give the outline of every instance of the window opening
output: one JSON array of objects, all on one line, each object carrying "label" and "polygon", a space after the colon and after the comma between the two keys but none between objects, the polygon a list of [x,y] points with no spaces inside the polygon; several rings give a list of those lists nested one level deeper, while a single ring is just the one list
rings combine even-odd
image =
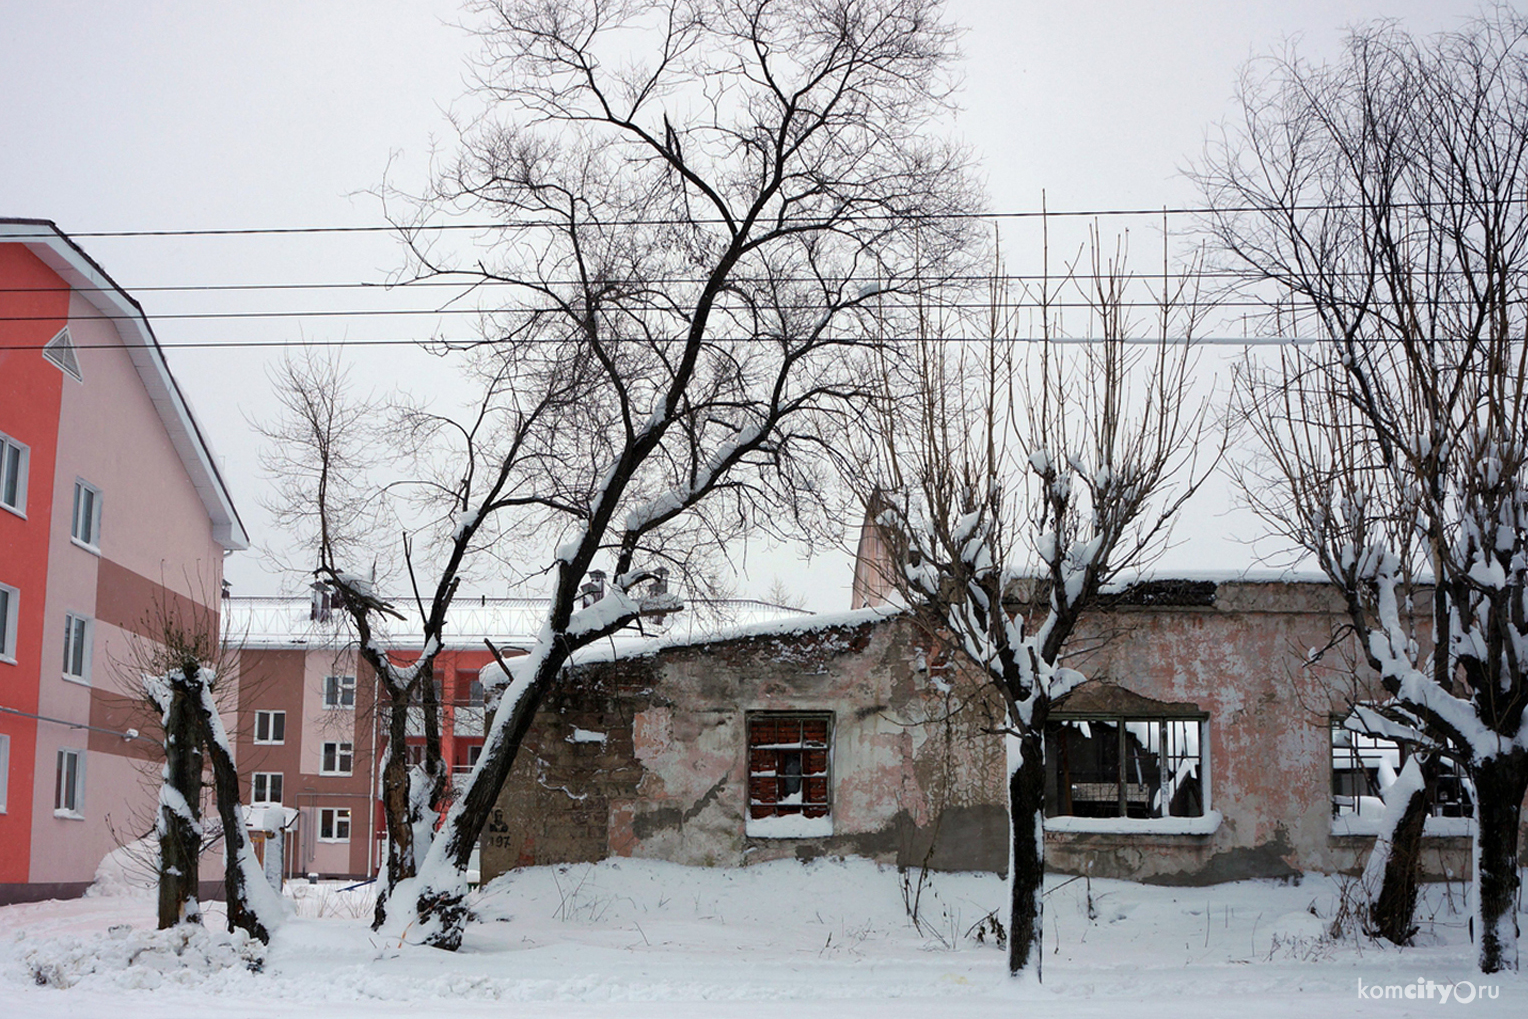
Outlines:
[{"label": "window opening", "polygon": [[1110,818],[1202,817],[1206,809],[1203,780],[1203,720],[1183,718],[1053,717],[1046,727],[1047,816]]}]

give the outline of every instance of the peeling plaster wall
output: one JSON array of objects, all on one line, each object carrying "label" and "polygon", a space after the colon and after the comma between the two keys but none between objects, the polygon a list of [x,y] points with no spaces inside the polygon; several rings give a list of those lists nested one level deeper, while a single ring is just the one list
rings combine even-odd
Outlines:
[{"label": "peeling plaster wall", "polygon": [[[1335,592],[1323,583],[1219,583],[1208,605],[1146,607],[1124,604],[1092,617],[1073,644],[1086,646],[1108,637],[1101,649],[1068,661],[1084,673],[1156,700],[1193,703],[1208,716],[1212,808],[1224,815],[1219,829],[1209,836],[1047,832],[1047,864],[1056,871],[1177,884],[1201,884],[1250,878],[1296,878],[1304,871],[1360,873],[1374,839],[1331,835],[1330,718],[1344,711],[1354,691],[1351,642],[1328,647],[1345,618]],[[1427,838],[1423,866],[1432,878],[1468,874],[1468,839]],[[1316,666],[1305,666],[1314,649],[1329,648]],[[1378,687],[1360,680],[1358,689],[1373,697]]]},{"label": "peeling plaster wall", "polygon": [[[516,866],[632,856],[730,867],[785,857],[857,855],[900,866],[1004,871],[1008,858],[1003,746],[993,730],[1003,715],[994,695],[907,617],[786,635],[737,638],[576,667],[543,706],[481,842],[484,879]],[[1047,832],[1047,864],[1055,871],[1179,884],[1361,871],[1373,838],[1331,835],[1330,720],[1353,696],[1352,653],[1331,640],[1342,621],[1341,605],[1325,584],[1248,582],[1194,585],[1175,605],[1170,584],[1089,616],[1071,646],[1094,649],[1067,660],[1090,677],[1157,701],[1192,705],[1207,714],[1211,807],[1224,818],[1213,835]],[[748,711],[832,712],[832,837],[806,839],[756,838],[745,834]],[[1468,874],[1468,839],[1427,838],[1423,868],[1432,877]],[[1314,668],[1305,664],[1313,649],[1328,649]]]},{"label": "peeling plaster wall", "polygon": [[[1000,869],[1006,865],[1006,816],[1002,806],[1002,747],[989,736],[973,740],[966,719],[938,723],[942,698],[917,667],[924,661],[916,627],[906,619],[787,635],[752,637],[662,651],[658,655],[576,667],[543,706],[482,839],[484,879],[514,866],[634,855],[696,865],[735,866],[774,858],[848,854],[899,864],[924,862],[947,869]],[[832,712],[832,837],[806,839],[757,838],[745,834],[747,771],[746,716],[751,710]]]}]

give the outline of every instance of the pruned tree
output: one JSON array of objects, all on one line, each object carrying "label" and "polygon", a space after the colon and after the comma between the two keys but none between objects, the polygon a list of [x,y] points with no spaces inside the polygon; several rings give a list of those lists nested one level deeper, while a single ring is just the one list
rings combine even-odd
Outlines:
[{"label": "pruned tree", "polygon": [[265,943],[284,917],[279,897],[266,881],[245,831],[237,770],[217,702],[220,673],[231,672],[213,609],[157,603],[143,625],[148,638],[135,643],[129,661],[121,667],[136,672],[144,696],[159,714],[163,728],[165,758],[157,814],[159,892],[157,921],[161,929],[181,923],[202,923],[198,894],[201,856],[208,844],[202,821],[202,794],[205,765],[211,763],[215,799],[224,841],[224,881],[228,930],[241,929]]},{"label": "pruned tree", "polygon": [[1528,674],[1528,317],[1524,300],[1528,265],[1528,18],[1498,6],[1461,29],[1418,42],[1390,23],[1356,31],[1339,64],[1315,67],[1293,54],[1248,69],[1235,118],[1210,147],[1197,175],[1210,207],[1206,228],[1245,291],[1267,301],[1269,330],[1317,341],[1285,350],[1274,365],[1247,371],[1244,407],[1268,456],[1245,485],[1265,520],[1316,563],[1343,595],[1361,654],[1397,707],[1418,721],[1425,743],[1458,756],[1475,784],[1477,827],[1472,899],[1479,965],[1484,972],[1518,968],[1515,908],[1520,814],[1528,782]]},{"label": "pruned tree", "polygon": [[[322,577],[339,592],[364,656],[396,699],[418,683],[447,629],[451,602],[464,578],[497,569],[515,579],[546,575],[549,612],[530,654],[501,664],[506,680],[479,760],[425,852],[430,825],[414,826],[410,855],[389,859],[389,888],[377,920],[434,946],[456,948],[465,922],[466,865],[537,709],[575,651],[653,614],[680,608],[660,570],[693,587],[752,532],[797,536],[832,527],[824,508],[845,417],[875,398],[870,319],[958,272],[974,201],[962,151],[926,134],[944,108],[953,42],[935,0],[578,0],[557,4],[511,0],[473,4],[485,47],[477,91],[488,111],[461,132],[460,153],[400,226],[413,257],[414,278],[459,279],[467,292],[510,295],[485,309],[485,337],[466,354],[481,396],[466,420],[418,409],[403,416],[406,435],[427,453],[406,487],[383,486],[384,495],[412,492],[420,501],[398,560],[412,583],[425,654],[398,671],[389,664],[382,617],[402,613],[341,553],[331,509],[312,517]],[[321,399],[296,406],[307,491],[326,489],[324,448],[346,448],[329,438]],[[432,228],[458,213],[496,221],[479,251],[461,258],[444,250]],[[399,795],[402,768],[383,766],[384,802]],[[601,566],[609,586],[588,581]]]},{"label": "pruned tree", "polygon": [[200,856],[204,845],[201,815],[203,752],[195,704],[200,700],[202,662],[190,657],[158,675],[144,674],[144,693],[159,712],[164,734],[165,760],[159,794],[155,832],[158,843],[158,925],[161,930],[183,923],[202,923],[198,901]]},{"label": "pruned tree", "polygon": [[[1183,280],[1165,283],[1154,295],[1161,311],[1155,340],[1135,345],[1127,293],[1133,285],[1120,250],[1112,260],[1101,255],[1095,236],[1088,263],[1065,274],[1094,312],[1099,334],[1075,345],[1062,344],[1046,314],[1039,339],[1015,339],[1005,297],[995,291],[982,339],[964,341],[951,333],[916,344],[914,377],[902,383],[879,425],[879,447],[860,483],[888,548],[888,581],[907,603],[960,650],[1007,706],[998,728],[1005,738],[1011,843],[1008,960],[1011,974],[1041,974],[1045,791],[1044,734],[1052,705],[1087,677],[1062,663],[1080,621],[1117,577],[1147,566],[1164,547],[1174,515],[1217,462],[1224,442],[1215,441],[1206,397],[1194,395],[1190,340],[1197,311]],[[1048,310],[1055,295],[1043,291],[1034,303]]]}]

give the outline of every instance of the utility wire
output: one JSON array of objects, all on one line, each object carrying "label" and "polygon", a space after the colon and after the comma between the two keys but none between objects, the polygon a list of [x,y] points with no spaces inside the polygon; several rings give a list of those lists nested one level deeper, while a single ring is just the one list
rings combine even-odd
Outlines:
[{"label": "utility wire", "polygon": [[[1194,206],[1065,210],[1020,210],[956,213],[848,213],[823,222],[838,225],[860,222],[979,221],[1190,215],[1225,215],[1274,212],[1279,214],[1362,210],[1373,206],[1362,202],[1297,204],[1293,206],[1248,205],[1213,208]],[[66,236],[77,238],[110,239],[168,237],[273,236],[315,234],[400,233],[566,228],[567,222],[534,220],[514,223],[498,221],[447,222],[417,225],[376,224],[313,226],[65,231]],[[678,221],[675,217],[647,217],[583,221],[577,224],[586,228],[668,226]],[[1434,201],[1388,203],[1387,208],[1398,211],[1461,207],[1478,204],[1462,200],[1438,200]],[[694,225],[727,225],[721,217],[684,217],[683,222]],[[6,235],[7,240],[56,236],[51,230],[40,229],[35,233],[20,232]],[[1512,204],[1528,203],[1527,196],[1510,200]]]},{"label": "utility wire", "polygon": [[[309,339],[159,342],[160,350],[321,348],[413,346],[426,349],[430,352],[456,352],[504,343],[535,346],[566,342],[562,340],[537,338],[495,339],[451,339],[437,338],[341,339]],[[1169,343],[1188,342],[1195,346],[1222,346],[1307,345],[1322,342],[1321,338],[1294,336],[1254,337],[1196,337],[1189,341],[1170,336]],[[921,339],[943,343],[984,343],[994,341],[1009,344],[1046,343],[1041,337],[979,337],[945,336]],[[922,342],[918,337],[886,338],[847,338],[821,341],[823,345],[841,345],[858,342],[884,344]],[[703,342],[708,345],[734,345],[778,342],[768,337],[709,337]],[[1089,336],[1053,336],[1047,341],[1060,346],[1103,343],[1106,338]],[[0,345],[0,351],[42,351],[45,345],[37,344]],[[1157,336],[1126,337],[1123,342],[1134,345],[1156,344],[1161,341]],[[117,349],[120,344],[74,344],[74,349]],[[606,344],[651,343],[655,341],[635,338],[611,338]],[[677,344],[687,342],[681,337],[668,341]]]},{"label": "utility wire", "polygon": [[[441,288],[465,290],[526,286],[525,282],[511,279],[463,275],[455,279],[425,278],[394,282],[360,280],[305,283],[242,283],[159,285],[137,285],[122,288],[133,294],[156,293],[184,293],[345,291],[349,290],[399,292]],[[1114,279],[1120,274],[1105,273],[1054,271],[1021,273],[959,274],[941,277],[940,282],[970,284],[1052,282],[1058,285]],[[1169,272],[1168,280],[1232,280],[1261,281],[1261,274],[1231,269],[1203,269],[1190,272]],[[0,294],[48,294],[117,292],[117,288],[81,286],[0,286]],[[708,282],[705,278],[676,276],[634,280],[611,280],[606,282],[648,287],[702,285]],[[769,278],[743,275],[731,277],[737,283],[821,283],[820,278],[787,276]],[[1144,270],[1123,275],[1126,281],[1161,282],[1162,274]],[[844,285],[886,283],[884,277],[850,276],[843,279]],[[585,281],[570,279],[534,280],[537,286],[578,286]],[[1357,269],[1326,274],[1331,278],[1360,278],[1373,274]],[[1447,271],[1421,268],[1411,274],[1423,278],[1448,275]]]},{"label": "utility wire", "polygon": [[[280,319],[447,316],[494,316],[514,309],[450,308],[434,309],[385,308],[381,309],[196,312],[160,313],[145,316],[152,322],[183,320],[263,320]],[[1099,306],[1084,300],[1046,301],[1033,300],[1016,302],[942,302],[932,307],[935,311],[986,311],[1009,312],[1031,310],[1096,310]],[[1142,300],[1110,303],[1109,309],[1161,311],[1162,301]],[[1217,309],[1272,309],[1266,302],[1247,300],[1215,302],[1212,306]],[[0,316],[0,322],[59,322],[60,316],[38,315]],[[822,307],[816,304],[776,305],[778,311],[814,311]],[[93,319],[107,321],[138,320],[138,315],[93,315]],[[1473,302],[1462,300],[1449,302],[1432,302],[1433,306],[1448,305],[1473,306]],[[1306,305],[1283,305],[1283,312],[1306,310]]]}]

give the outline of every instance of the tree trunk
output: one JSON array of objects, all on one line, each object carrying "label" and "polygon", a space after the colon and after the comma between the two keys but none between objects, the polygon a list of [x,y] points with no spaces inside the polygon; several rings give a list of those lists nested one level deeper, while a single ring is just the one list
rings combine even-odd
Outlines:
[{"label": "tree trunk", "polygon": [[1039,724],[1027,726],[1022,736],[1009,736],[1009,806],[1012,847],[1009,882],[1011,891],[1009,935],[1009,971],[1014,976],[1030,970],[1038,981],[1042,977],[1043,884],[1045,867],[1043,833],[1044,800],[1043,711],[1036,711]]},{"label": "tree trunk", "polygon": [[385,920],[387,903],[393,889],[402,881],[415,876],[417,869],[413,843],[413,819],[410,814],[410,779],[406,747],[408,705],[406,697],[387,687],[389,699],[387,706],[387,749],[381,774],[381,793],[388,844],[384,881],[378,891],[373,918],[373,929],[379,929]]},{"label": "tree trunk", "polygon": [[164,716],[166,758],[157,825],[160,855],[158,899],[158,928],[165,929],[182,922],[201,923],[197,901],[202,833],[199,817],[203,757],[195,704],[200,701],[198,667],[186,667],[183,672],[169,674],[170,702]]},{"label": "tree trunk", "polygon": [[[510,773],[543,697],[561,669],[563,657],[548,654],[527,690],[511,707],[511,713],[501,728],[496,717],[475,774],[452,811],[430,854],[434,866],[427,877],[438,877],[443,866],[464,874],[476,842]],[[464,901],[466,887],[461,881],[437,882],[441,887],[421,883],[414,907],[420,928],[430,932],[423,943],[451,951],[459,949],[467,917]]]},{"label": "tree trunk", "polygon": [[[1439,760],[1434,756],[1420,766],[1422,781],[1406,793],[1406,803],[1396,811],[1394,823],[1389,831],[1381,831],[1376,839],[1375,852],[1386,852],[1383,875],[1378,893],[1369,904],[1370,934],[1381,936],[1399,946],[1409,945],[1417,930],[1414,920],[1425,822],[1430,810],[1440,766]],[[1392,816],[1387,803],[1386,818]]]},{"label": "tree trunk", "polygon": [[1518,747],[1474,764],[1477,827],[1474,856],[1476,895],[1474,925],[1477,936],[1479,968],[1484,974],[1519,968],[1515,906],[1519,882],[1518,839],[1522,801],[1528,788],[1528,750]]},{"label": "tree trunk", "polygon": [[229,931],[239,928],[263,943],[269,943],[270,934],[251,902],[251,890],[241,862],[251,852],[240,810],[240,788],[237,768],[224,742],[218,738],[218,728],[212,724],[211,711],[216,709],[199,698],[198,723],[212,767],[217,805],[224,832],[225,848],[224,882]]}]

